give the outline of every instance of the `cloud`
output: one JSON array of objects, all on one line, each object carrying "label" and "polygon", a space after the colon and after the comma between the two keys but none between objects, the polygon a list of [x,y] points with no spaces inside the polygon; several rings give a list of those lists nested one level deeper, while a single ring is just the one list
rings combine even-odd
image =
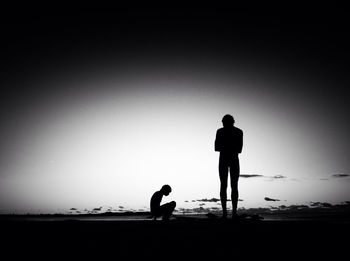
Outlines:
[{"label": "cloud", "polygon": [[265,197],[264,200],[267,201],[281,201],[279,199],[275,199],[267,197]]},{"label": "cloud", "polygon": [[[220,202],[221,200],[217,198],[213,198],[209,199],[206,198],[202,199],[192,200],[192,202],[196,202],[194,201],[201,202],[210,202],[214,203],[218,202],[218,204],[222,204]],[[227,202],[230,202],[231,200],[232,199],[227,199]],[[243,201],[243,199],[238,199],[238,201]],[[189,202],[187,199],[185,202]]]},{"label": "cloud", "polygon": [[337,174],[333,174],[332,177],[337,178],[342,178],[349,177],[350,175],[348,174],[341,173]]},{"label": "cloud", "polygon": [[71,211],[76,210],[77,210],[77,208],[72,208],[69,210],[73,210]]},{"label": "cloud", "polygon": [[303,210],[310,209],[310,207],[306,205],[293,205],[287,206],[281,205],[285,207],[280,209],[283,209],[285,211],[298,211]]},{"label": "cloud", "polygon": [[287,178],[285,176],[281,175],[276,175],[271,178],[278,179]]},{"label": "cloud", "polygon": [[205,214],[212,213],[216,213],[221,211],[221,207],[207,207],[199,206],[201,207],[193,208],[178,208],[177,211],[179,213],[207,213]]},{"label": "cloud", "polygon": [[252,178],[259,177],[263,177],[263,175],[255,174],[241,174],[240,177],[243,178]]},{"label": "cloud", "polygon": [[203,199],[198,199],[195,201],[200,202],[218,202],[221,200],[217,198],[205,199],[207,198]]},{"label": "cloud", "polygon": [[240,177],[243,178],[255,178],[264,177],[274,179],[281,179],[286,178],[286,177],[282,175],[266,176],[258,174],[241,174]]},{"label": "cloud", "polygon": [[325,208],[329,208],[333,206],[332,204],[325,202],[311,202],[310,206],[315,207]]}]

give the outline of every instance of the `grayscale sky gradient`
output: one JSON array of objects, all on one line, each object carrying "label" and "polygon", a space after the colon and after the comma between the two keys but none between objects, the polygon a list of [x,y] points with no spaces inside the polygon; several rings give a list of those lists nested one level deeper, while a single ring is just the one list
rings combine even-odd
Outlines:
[{"label": "grayscale sky gradient", "polygon": [[[179,207],[198,206],[186,202],[194,199],[219,197],[218,155],[214,150],[215,131],[221,127],[221,117],[228,112],[236,118],[236,126],[244,130],[244,146],[240,159],[242,176],[239,183],[240,198],[239,207],[252,207],[308,203],[312,201],[337,203],[349,200],[350,171],[348,135],[350,131],[347,92],[349,81],[346,62],[349,57],[346,20],[339,10],[329,11],[336,19],[330,21],[319,15],[299,14],[298,19],[288,13],[259,15],[238,10],[225,11],[149,12],[126,12],[112,10],[92,14],[87,11],[79,13],[50,14],[28,18],[20,13],[16,21],[3,19],[2,24],[5,29],[2,51],[2,97],[0,151],[0,212],[60,212],[75,207],[81,209],[105,206],[148,209],[150,196],[164,184],[171,184],[174,192],[165,200],[176,200]],[[277,202],[266,202],[265,197],[281,200]]]}]

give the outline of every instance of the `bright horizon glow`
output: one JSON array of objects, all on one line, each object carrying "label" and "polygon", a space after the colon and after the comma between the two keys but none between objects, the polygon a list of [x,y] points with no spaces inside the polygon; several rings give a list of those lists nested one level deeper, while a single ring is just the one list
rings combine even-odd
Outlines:
[{"label": "bright horizon glow", "polygon": [[[338,169],[337,161],[327,155],[327,139],[321,144],[313,132],[313,127],[308,114],[300,115],[294,107],[298,94],[293,97],[283,96],[268,96],[260,91],[269,83],[261,82],[258,87],[256,83],[234,81],[234,76],[202,73],[200,78],[187,74],[173,75],[135,72],[122,76],[97,77],[87,80],[72,77],[55,83],[50,81],[38,83],[60,89],[67,88],[73,90],[40,102],[38,108],[30,113],[26,120],[32,120],[30,127],[17,133],[17,150],[8,156],[8,165],[1,170],[6,174],[1,177],[1,212],[54,212],[67,211],[71,208],[90,209],[101,206],[117,208],[148,209],[151,195],[164,184],[172,185],[173,191],[164,201],[176,200],[179,208],[191,205],[185,202],[197,199],[219,197],[218,153],[213,150],[216,130],[221,127],[221,117],[228,112],[236,118],[236,126],[244,130],[244,147],[240,156],[241,174],[260,174],[268,177],[240,179],[239,186],[240,198],[239,207],[262,207],[270,205],[285,205],[316,201],[338,202],[348,200],[347,183],[336,180],[327,182],[321,180],[345,169]],[[265,196],[282,200],[274,203],[264,201]],[[283,179],[267,178],[281,174]]]}]

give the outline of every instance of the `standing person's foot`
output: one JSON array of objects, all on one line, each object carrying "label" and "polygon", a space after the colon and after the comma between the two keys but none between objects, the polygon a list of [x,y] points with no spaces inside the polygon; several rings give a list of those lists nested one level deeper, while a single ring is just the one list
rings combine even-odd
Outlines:
[{"label": "standing person's foot", "polygon": [[222,222],[226,222],[228,220],[227,217],[228,216],[222,216],[218,219]]},{"label": "standing person's foot", "polygon": [[220,219],[223,220],[227,220],[227,212],[223,212],[223,213]]},{"label": "standing person's foot", "polygon": [[238,214],[235,212],[233,212],[232,215],[232,219],[233,221],[237,221],[239,218]]}]

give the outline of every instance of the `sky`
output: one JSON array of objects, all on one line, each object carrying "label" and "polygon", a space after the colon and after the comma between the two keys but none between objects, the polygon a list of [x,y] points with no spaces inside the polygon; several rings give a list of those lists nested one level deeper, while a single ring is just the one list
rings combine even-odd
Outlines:
[{"label": "sky", "polygon": [[[89,210],[101,206],[105,209],[148,209],[151,195],[165,184],[171,185],[173,191],[164,201],[176,200],[178,208],[195,208],[205,199],[219,198],[218,153],[213,150],[216,130],[222,127],[221,120],[224,114],[232,114],[244,134],[243,152],[240,156],[241,176],[239,183],[239,207],[248,208],[321,202],[338,203],[349,200],[350,171],[348,134],[350,130],[347,93],[349,82],[347,63],[349,57],[348,18],[344,11],[331,9],[318,12],[307,10],[303,12],[286,11],[267,13],[246,9],[210,10],[99,10],[83,9],[78,11],[37,13],[13,12],[1,18],[2,39],[1,48],[1,73],[0,180],[0,213],[50,213],[65,212],[72,208]],[[206,205],[219,206],[217,202],[204,201]]]}]

